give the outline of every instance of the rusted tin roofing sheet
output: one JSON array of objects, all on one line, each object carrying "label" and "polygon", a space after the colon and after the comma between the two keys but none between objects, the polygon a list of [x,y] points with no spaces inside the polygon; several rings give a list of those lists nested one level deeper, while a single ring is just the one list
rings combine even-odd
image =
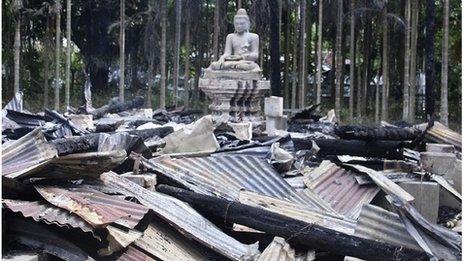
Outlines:
[{"label": "rusted tin roofing sheet", "polygon": [[139,222],[141,227],[145,227],[142,221],[149,219],[149,209],[142,205],[127,201],[118,197],[105,194],[95,190],[83,188],[70,188],[66,189],[57,187],[36,185],[35,188],[47,201],[56,206],[67,210],[74,213],[82,218],[86,221],[93,227],[103,227],[113,222],[128,228],[138,227]]},{"label": "rusted tin roofing sheet", "polygon": [[60,227],[75,228],[82,230],[84,232],[93,233],[93,228],[86,222],[78,216],[69,212],[65,210],[54,206],[54,205],[43,202],[37,201],[27,201],[19,200],[3,199],[2,202],[4,207],[9,209],[14,212],[21,213],[25,217],[30,217],[37,221],[41,221],[47,224],[52,224],[60,226]]},{"label": "rusted tin roofing sheet", "polygon": [[231,200],[236,200],[240,191],[242,189],[289,201],[321,210],[332,212],[333,210],[329,208],[318,200],[307,195],[299,193],[293,188],[263,159],[252,156],[233,155],[229,156],[200,157],[190,158],[182,158],[160,157],[149,160],[144,159],[143,163],[149,168],[173,179],[195,192],[208,195],[219,196]]},{"label": "rusted tin roofing sheet", "polygon": [[2,154],[1,158],[2,162],[2,175],[11,178],[22,178],[35,172],[48,164],[51,160],[57,156],[57,152],[55,148],[48,144],[40,128],[36,128],[28,134],[17,140],[2,147]]},{"label": "rusted tin roofing sheet", "polygon": [[257,245],[246,245],[225,234],[212,223],[187,204],[172,197],[156,192],[148,190],[112,172],[102,173],[100,177],[105,184],[118,189],[121,194],[135,197],[142,204],[150,208],[159,216],[182,233],[221,254],[233,260],[251,260],[259,253]]},{"label": "rusted tin roofing sheet", "polygon": [[364,205],[357,221],[357,225],[355,231],[355,236],[382,241],[399,246],[405,246],[412,249],[422,250],[411,235],[407,231],[403,223],[397,214],[388,211],[373,205],[368,204]]},{"label": "rusted tin roofing sheet", "polygon": [[344,169],[329,161],[323,161],[319,167],[310,172],[305,174],[304,179],[306,186],[312,190],[324,200],[328,202],[333,209],[345,216],[356,219],[360,212],[363,204],[370,202],[380,190],[377,186],[367,185],[360,185],[356,180],[354,172]]},{"label": "rusted tin roofing sheet", "polygon": [[172,228],[160,222],[152,222],[144,232],[144,235],[139,239],[134,242],[134,245],[148,253],[162,260],[190,261],[191,260],[208,260],[208,257],[199,252],[193,243]]}]

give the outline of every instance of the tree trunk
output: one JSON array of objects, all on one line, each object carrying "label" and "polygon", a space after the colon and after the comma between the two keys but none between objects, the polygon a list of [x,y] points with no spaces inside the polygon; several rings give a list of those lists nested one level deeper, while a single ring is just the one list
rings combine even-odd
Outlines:
[{"label": "tree trunk", "polygon": [[166,93],[166,37],[167,15],[167,4],[166,0],[161,0],[161,6],[160,4],[161,10],[161,48],[160,61],[161,65],[160,94],[160,108],[164,109],[165,107]]},{"label": "tree trunk", "polygon": [[306,27],[306,0],[300,0],[300,43],[299,47],[300,51],[299,79],[300,90],[299,101],[300,99],[299,105],[300,109],[305,107],[306,95],[305,89],[306,81],[306,55],[305,51]]},{"label": "tree trunk", "polygon": [[282,96],[281,84],[281,80],[280,76],[281,72],[280,67],[280,42],[279,19],[279,6],[278,1],[274,0],[268,0],[270,11],[270,70],[271,90],[271,94],[275,96]]},{"label": "tree trunk", "polygon": [[125,0],[120,0],[120,22],[119,43],[119,94],[119,98],[121,102],[124,102],[124,98],[125,96],[124,91],[125,91],[124,87],[125,79]]},{"label": "tree trunk", "polygon": [[119,78],[119,98],[121,102],[124,102],[124,87],[125,65],[125,0],[120,0],[120,22],[119,43],[119,65],[120,69]]},{"label": "tree trunk", "polygon": [[213,42],[213,56],[212,60],[216,62],[219,58],[219,38],[220,28],[219,24],[220,8],[220,1],[222,0],[215,0],[214,15],[214,23]]},{"label": "tree trunk", "polygon": [[321,102],[322,90],[322,55],[323,57],[322,48],[322,34],[323,12],[323,4],[324,0],[319,0],[318,3],[319,3],[318,12],[318,31],[317,52],[317,72],[316,81],[317,85],[316,90],[316,104],[320,104]]},{"label": "tree trunk", "polygon": [[190,72],[190,44],[191,46],[190,39],[190,28],[191,18],[190,11],[187,10],[185,15],[186,15],[185,39],[185,52],[186,54],[184,62],[185,73],[184,76],[184,88],[185,90],[184,105],[186,108],[189,107],[189,100],[190,88],[189,84]]},{"label": "tree trunk", "polygon": [[341,99],[340,97],[343,83],[342,74],[343,69],[342,52],[342,43],[343,21],[343,0],[338,0],[337,11],[337,21],[336,44],[336,67],[335,90],[335,114],[338,119],[341,120]]},{"label": "tree trunk", "polygon": [[416,91],[417,59],[417,48],[418,26],[419,4],[418,0],[411,0],[411,10],[412,14],[411,21],[411,50],[410,65],[409,84],[410,88],[409,99],[410,99],[409,104],[410,108],[409,109],[409,120],[412,125],[415,121],[415,117]]},{"label": "tree trunk", "polygon": [[[353,99],[355,86],[355,59],[356,61],[355,54],[355,17],[354,13],[351,14],[350,31],[350,87],[349,108],[349,122],[353,122],[353,109],[354,103]],[[355,8],[355,0],[351,0],[350,3],[350,10],[353,12]]]},{"label": "tree trunk", "polygon": [[65,111],[66,109],[67,111],[70,106],[70,78],[71,56],[71,0],[67,0],[66,13],[67,14],[66,19],[66,36],[67,40],[66,57],[66,71],[65,96]]},{"label": "tree trunk", "polygon": [[240,0],[236,0],[237,10],[241,8],[242,8],[242,1]]},{"label": "tree trunk", "polygon": [[449,0],[443,0],[443,32],[442,55],[441,79],[441,81],[440,117],[440,121],[446,126],[450,125],[449,124],[448,119],[448,49],[449,27]]},{"label": "tree trunk", "polygon": [[357,70],[357,78],[358,84],[356,90],[357,97],[356,102],[356,115],[358,119],[358,123],[361,119],[361,114],[362,96],[362,84],[359,83],[361,83],[362,75],[362,68],[360,65]]},{"label": "tree trunk", "polygon": [[285,39],[283,51],[284,53],[284,71],[283,75],[284,91],[284,108],[289,108],[290,102],[289,76],[290,50],[290,23],[291,11],[289,7],[290,0],[285,0],[286,2],[286,9],[284,10],[283,17],[283,27],[284,39]]},{"label": "tree trunk", "polygon": [[434,29],[435,19],[435,2],[432,0],[427,0],[426,17],[426,27],[425,50],[425,55],[426,53],[425,62],[426,86],[425,92],[426,100],[426,113],[428,121],[434,121],[435,104],[435,98],[433,86],[434,84],[435,76],[434,63],[435,65],[434,52],[434,41],[435,33]]},{"label": "tree trunk", "polygon": [[383,41],[382,54],[383,79],[382,92],[382,103],[381,116],[381,120],[385,120],[388,121],[388,104],[389,92],[388,61],[389,63],[388,56],[388,26],[386,14],[386,6],[384,7],[383,16],[383,32],[382,43]]},{"label": "tree trunk", "polygon": [[15,6],[14,6],[17,17],[16,18],[15,30],[14,47],[14,92],[13,96],[20,91],[19,85],[20,67],[20,61],[21,39],[21,30],[20,32],[21,24],[21,18],[20,11],[19,11],[22,6],[22,1],[20,0],[15,0]]},{"label": "tree trunk", "polygon": [[137,43],[133,43],[133,45],[131,49],[131,55],[130,59],[131,67],[131,88],[134,94],[135,93],[136,95],[140,94],[138,93],[139,91],[138,75],[138,64],[137,57],[139,45],[138,41]]},{"label": "tree trunk", "polygon": [[152,108],[152,104],[151,97],[152,99],[152,94],[154,79],[153,74],[154,76],[154,61],[150,61],[148,71],[148,83],[147,96],[146,107],[148,108]]},{"label": "tree trunk", "polygon": [[173,95],[175,108],[177,108],[178,104],[178,90],[179,68],[180,44],[181,22],[181,4],[182,4],[181,0],[176,0],[176,15],[175,22],[176,20],[175,29],[175,39],[174,60],[173,85],[173,90],[174,94]]},{"label": "tree trunk", "polygon": [[59,100],[60,84],[61,86],[60,80],[60,57],[61,45],[62,45],[60,33],[61,33],[60,22],[61,24],[61,5],[60,0],[57,0],[56,3],[55,7],[56,17],[56,27],[55,32],[56,30],[55,43],[55,77],[54,86],[55,90],[54,103],[54,109],[59,112]]},{"label": "tree trunk", "polygon": [[293,44],[292,71],[293,69],[292,76],[292,80],[291,101],[291,108],[295,110],[297,105],[296,101],[297,93],[298,73],[298,66],[297,62],[298,52],[298,32],[297,34],[299,27],[298,16],[296,16],[296,18],[294,30],[293,34],[294,36]]},{"label": "tree trunk", "polygon": [[48,108],[49,104],[49,86],[50,68],[50,64],[51,60],[49,56],[49,50],[53,50],[52,49],[52,37],[50,27],[50,20],[48,16],[47,15],[46,22],[46,30],[44,38],[44,44],[45,48],[44,52],[43,56],[44,70],[44,104],[43,109]]},{"label": "tree trunk", "polygon": [[404,61],[404,69],[403,92],[403,120],[406,121],[409,119],[409,94],[410,90],[409,83],[409,69],[411,52],[410,47],[410,40],[411,18],[411,0],[406,0],[405,7],[405,38]]}]

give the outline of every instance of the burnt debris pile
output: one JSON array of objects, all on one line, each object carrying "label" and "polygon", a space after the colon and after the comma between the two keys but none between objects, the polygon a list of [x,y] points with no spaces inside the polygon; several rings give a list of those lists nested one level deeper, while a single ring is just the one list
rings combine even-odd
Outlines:
[{"label": "burnt debris pile", "polygon": [[266,108],[267,122],[233,122],[214,120],[210,115],[202,116],[202,111],[182,109],[160,110],[142,109],[143,97],[124,103],[114,99],[104,106],[90,111],[80,110],[63,114],[50,110],[34,114],[23,108],[21,96],[17,95],[2,111],[2,175],[3,259],[52,257],[67,260],[357,260],[461,260],[461,135],[438,123],[399,127],[385,122],[378,127],[339,125],[333,111],[317,117],[315,107],[309,107],[288,117],[281,112],[272,112]]}]

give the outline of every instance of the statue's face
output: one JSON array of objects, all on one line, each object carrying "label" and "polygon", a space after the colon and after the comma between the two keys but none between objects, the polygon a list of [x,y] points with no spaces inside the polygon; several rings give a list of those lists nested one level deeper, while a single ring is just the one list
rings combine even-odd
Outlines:
[{"label": "statue's face", "polygon": [[247,20],[247,19],[238,17],[240,18],[238,18],[234,19],[234,27],[236,32],[238,33],[242,33],[249,29],[249,24]]}]

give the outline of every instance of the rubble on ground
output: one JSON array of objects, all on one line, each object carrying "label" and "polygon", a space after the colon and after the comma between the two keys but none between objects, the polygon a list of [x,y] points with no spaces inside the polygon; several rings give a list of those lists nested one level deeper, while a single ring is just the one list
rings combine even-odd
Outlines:
[{"label": "rubble on ground", "polygon": [[179,108],[175,110],[160,110],[142,109],[143,103],[140,97],[124,103],[114,99],[101,108],[63,114],[48,109],[41,113],[31,113],[23,107],[20,93],[2,110],[2,176],[3,258],[30,260],[52,257],[68,260],[317,260],[459,260],[462,256],[461,135],[436,122],[430,129],[426,124],[401,127],[384,122],[378,127],[339,125],[333,110],[326,115],[317,115],[316,106],[310,106],[288,117],[283,114],[281,98],[267,98],[265,106],[266,122],[238,123],[214,121],[210,115],[203,116],[200,111]]}]

